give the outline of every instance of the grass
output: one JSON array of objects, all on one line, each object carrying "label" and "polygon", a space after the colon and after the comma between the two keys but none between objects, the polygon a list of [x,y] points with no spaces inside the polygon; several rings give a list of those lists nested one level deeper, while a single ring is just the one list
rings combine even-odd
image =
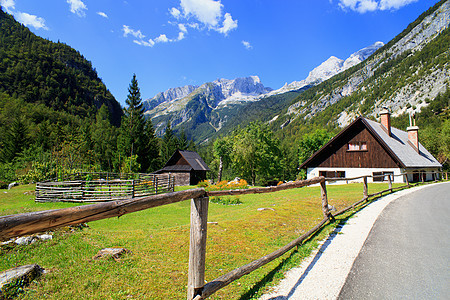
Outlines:
[{"label": "grass", "polygon": [[[89,228],[72,232],[66,229],[56,230],[53,240],[24,246],[2,247],[0,254],[0,271],[26,264],[37,263],[49,272],[19,295],[20,299],[185,299],[187,281],[189,238],[189,200],[122,216],[88,223]],[[226,205],[210,203],[208,221],[217,222],[208,226],[206,280],[210,281],[230,271],[265,255],[283,246],[317,224],[322,218],[320,192],[319,187],[309,187],[268,194],[246,195],[240,196],[241,205]],[[317,246],[317,241],[326,237],[338,223],[333,223],[322,230],[306,244],[231,284],[213,295],[210,299],[252,299],[267,289],[268,284],[275,282],[281,278],[284,270],[296,265]],[[33,185],[25,185],[8,190],[0,190],[0,215],[4,215],[74,206],[69,203],[34,203]],[[327,185],[329,202],[339,210],[362,198],[363,184]],[[91,260],[100,249],[107,247],[123,247],[133,251],[117,261],[111,259]],[[369,194],[388,188],[387,184],[369,184]],[[262,207],[275,210],[256,211]]]}]

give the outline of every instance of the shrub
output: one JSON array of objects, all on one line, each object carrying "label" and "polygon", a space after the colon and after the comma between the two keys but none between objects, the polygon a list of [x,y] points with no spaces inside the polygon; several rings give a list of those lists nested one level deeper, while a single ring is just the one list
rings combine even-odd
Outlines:
[{"label": "shrub", "polygon": [[239,197],[232,197],[226,196],[228,197],[214,197],[210,198],[210,202],[213,203],[225,205],[238,205],[243,203],[241,202]]},{"label": "shrub", "polygon": [[206,188],[208,191],[221,190],[241,189],[247,189],[248,187],[248,182],[243,179],[239,179],[239,181],[235,180],[229,182],[225,181],[221,181],[214,185],[210,185]]},{"label": "shrub", "polygon": [[202,180],[204,181],[200,181],[197,185],[197,187],[203,187],[205,188],[209,186],[210,184],[211,183],[207,180]]},{"label": "shrub", "polygon": [[5,189],[9,186],[8,185],[6,182],[0,181],[0,189]]}]

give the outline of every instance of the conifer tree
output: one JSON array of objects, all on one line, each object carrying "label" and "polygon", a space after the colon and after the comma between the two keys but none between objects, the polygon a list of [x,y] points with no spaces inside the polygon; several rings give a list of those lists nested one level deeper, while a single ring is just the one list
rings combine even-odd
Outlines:
[{"label": "conifer tree", "polygon": [[178,148],[178,139],[174,133],[171,126],[171,122],[169,121],[166,128],[165,133],[162,139],[162,151],[161,155],[164,162],[164,163],[167,162],[174,153]]},{"label": "conifer tree", "polygon": [[5,132],[3,143],[3,148],[1,152],[1,158],[0,156],[1,161],[5,162],[9,162],[13,159],[26,148],[27,144],[27,128],[21,117],[17,116],[12,122]]},{"label": "conifer tree", "polygon": [[138,86],[138,82],[134,73],[129,87],[126,102],[128,106],[125,110],[120,129],[120,133],[118,139],[118,151],[122,161],[125,157],[130,157],[133,155],[137,155],[137,161],[142,167],[142,165],[146,158],[146,139],[144,131],[145,127],[145,122],[144,111],[139,87]]}]

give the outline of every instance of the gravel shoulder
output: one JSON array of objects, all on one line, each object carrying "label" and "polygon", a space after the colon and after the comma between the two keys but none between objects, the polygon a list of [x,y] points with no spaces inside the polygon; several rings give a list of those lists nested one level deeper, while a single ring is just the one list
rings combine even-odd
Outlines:
[{"label": "gravel shoulder", "polygon": [[340,292],[351,269],[353,264],[379,215],[388,204],[401,197],[428,187],[431,185],[426,185],[397,192],[384,197],[372,203],[363,209],[347,221],[345,225],[337,228],[327,239],[322,242],[318,249],[313,252],[310,257],[304,260],[300,266],[292,269],[287,272],[284,279],[277,286],[273,287],[271,292],[262,296],[260,300],[308,299],[336,299]]}]

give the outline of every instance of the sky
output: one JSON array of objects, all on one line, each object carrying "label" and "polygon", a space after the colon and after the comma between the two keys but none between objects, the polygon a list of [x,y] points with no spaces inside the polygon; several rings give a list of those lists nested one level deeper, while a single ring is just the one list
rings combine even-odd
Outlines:
[{"label": "sky", "polygon": [[100,77],[118,101],[124,106],[132,76],[136,74],[143,100],[171,88],[188,85],[199,85],[221,78],[231,79],[257,75],[265,86],[277,89],[290,82],[305,79],[310,71],[331,56],[345,59],[353,53],[378,41],[387,43],[438,0],[135,0],[0,0],[1,7],[37,35],[55,42],[60,41],[74,48],[90,61]]}]

